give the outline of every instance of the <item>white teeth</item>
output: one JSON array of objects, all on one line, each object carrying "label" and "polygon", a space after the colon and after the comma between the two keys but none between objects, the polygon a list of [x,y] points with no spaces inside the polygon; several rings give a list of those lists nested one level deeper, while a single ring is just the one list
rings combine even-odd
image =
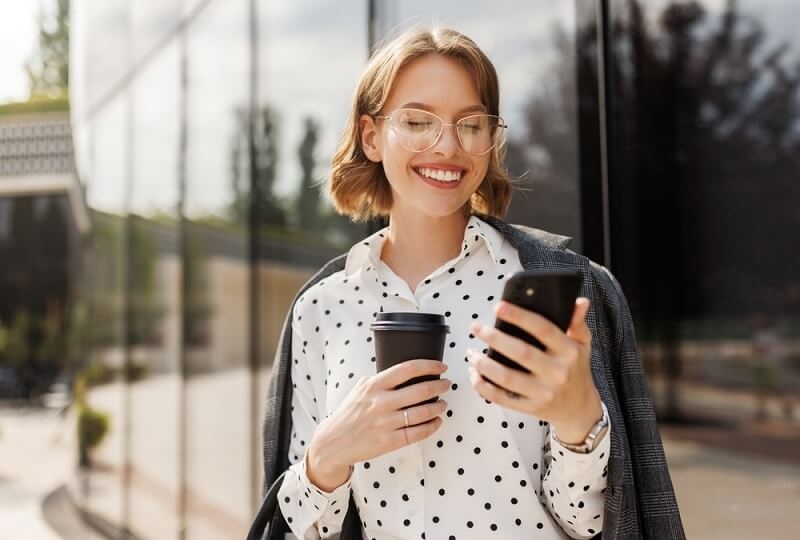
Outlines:
[{"label": "white teeth", "polygon": [[422,167],[417,169],[416,169],[421,175],[443,182],[454,182],[460,179],[461,173],[457,171],[449,170],[445,170],[426,168]]}]

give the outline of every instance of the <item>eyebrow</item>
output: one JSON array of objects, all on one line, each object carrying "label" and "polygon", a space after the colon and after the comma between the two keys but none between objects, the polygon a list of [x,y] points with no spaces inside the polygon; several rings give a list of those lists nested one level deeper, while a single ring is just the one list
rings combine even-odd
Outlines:
[{"label": "eyebrow", "polygon": [[[400,106],[399,108],[415,108],[433,112],[433,107],[422,103],[416,102],[409,102]],[[471,112],[487,112],[487,108],[483,105],[473,105],[462,109],[457,113],[460,114]]]}]

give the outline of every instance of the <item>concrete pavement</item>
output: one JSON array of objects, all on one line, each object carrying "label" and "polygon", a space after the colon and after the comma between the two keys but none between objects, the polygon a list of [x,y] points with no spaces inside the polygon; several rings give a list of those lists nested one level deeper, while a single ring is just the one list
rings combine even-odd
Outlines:
[{"label": "concrete pavement", "polygon": [[[34,408],[0,408],[0,538],[4,540],[99,540],[99,536],[84,526],[66,500],[56,497],[58,488],[66,483],[74,474],[77,461],[74,422],[69,416],[62,416],[58,411]],[[58,532],[49,525],[43,512],[43,504],[47,498],[49,514],[58,520]]]}]

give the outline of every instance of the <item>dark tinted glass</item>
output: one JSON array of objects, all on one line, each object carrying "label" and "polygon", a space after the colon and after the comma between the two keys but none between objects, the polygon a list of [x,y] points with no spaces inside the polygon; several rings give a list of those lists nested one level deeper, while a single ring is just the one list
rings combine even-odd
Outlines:
[{"label": "dark tinted glass", "polygon": [[[788,436],[796,427],[796,397],[800,391],[800,280],[800,251],[793,247],[800,232],[800,189],[798,159],[800,148],[800,43],[793,25],[800,15],[798,4],[776,1],[708,2],[612,2],[612,66],[611,165],[612,269],[625,287],[637,325],[644,360],[663,420],[681,420],[667,432],[711,445],[751,453],[755,461],[731,466],[742,485],[759,485],[771,493],[776,479],[763,472],[765,464],[789,458]],[[709,522],[723,517],[709,515],[709,499],[719,500],[719,485],[696,483],[693,470],[680,463],[672,470],[689,536],[700,536]],[[774,534],[748,518],[718,532],[748,537]],[[727,513],[740,496],[727,493],[718,503]],[[718,473],[722,465],[708,466]]]}]

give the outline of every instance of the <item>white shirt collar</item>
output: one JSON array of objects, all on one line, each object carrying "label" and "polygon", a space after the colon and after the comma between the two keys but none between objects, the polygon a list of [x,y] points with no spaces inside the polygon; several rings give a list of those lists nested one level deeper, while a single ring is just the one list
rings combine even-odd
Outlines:
[{"label": "white shirt collar", "polygon": [[[499,257],[504,238],[500,232],[484,221],[473,215],[469,220],[465,228],[464,236],[461,253],[458,259],[463,258],[466,252],[479,250],[480,244],[485,245],[495,264],[499,262]],[[350,275],[360,269],[364,269],[368,266],[375,268],[379,267],[380,256],[384,242],[388,236],[391,227],[387,226],[353,246],[349,251],[346,261],[345,270],[346,275]]]}]

